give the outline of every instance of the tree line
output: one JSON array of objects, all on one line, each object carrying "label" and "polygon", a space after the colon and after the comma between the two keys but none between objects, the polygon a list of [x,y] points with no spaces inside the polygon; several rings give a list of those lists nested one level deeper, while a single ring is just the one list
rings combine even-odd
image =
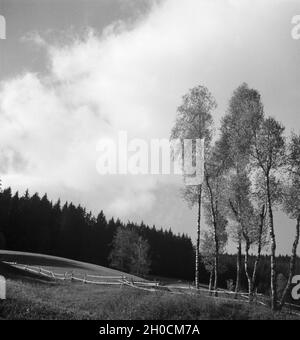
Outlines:
[{"label": "tree line", "polygon": [[[140,273],[148,273],[153,275],[187,279],[191,279],[194,268],[193,258],[194,250],[191,239],[186,235],[176,235],[170,230],[163,230],[148,226],[143,223],[138,224],[129,222],[125,224],[118,219],[112,218],[108,220],[102,210],[96,217],[81,206],[76,206],[72,203],[51,202],[45,194],[42,198],[37,193],[31,196],[27,190],[23,196],[17,192],[13,194],[10,188],[0,191],[0,249],[38,253],[58,256],[105,266],[111,266],[131,272]],[[126,263],[126,236],[130,242],[130,248],[134,249],[135,253],[128,255],[136,259],[141,259],[129,265],[121,265],[115,249],[119,249]],[[142,264],[146,257],[147,263]],[[138,258],[135,254],[140,254]]]},{"label": "tree line", "polygon": [[[242,269],[246,275],[250,303],[259,284],[258,270],[262,263],[262,252],[270,249],[270,259],[268,271],[272,310],[283,308],[292,280],[296,272],[297,252],[300,234],[300,135],[293,133],[288,138],[285,133],[285,127],[273,117],[266,115],[260,92],[244,83],[235,90],[229,102],[227,110],[221,121],[221,125],[218,131],[214,128],[213,113],[217,106],[216,100],[206,87],[198,86],[190,90],[183,98],[182,104],[178,109],[176,122],[171,134],[171,139],[190,140],[204,140],[204,158],[202,163],[196,166],[203,166],[203,180],[197,185],[184,185],[183,197],[191,207],[198,206],[198,214],[195,274],[196,287],[199,288],[200,266],[200,257],[204,261],[206,269],[210,274],[209,287],[217,294],[221,270],[220,256],[225,250],[229,238],[237,244],[235,289],[236,293],[240,292]],[[274,223],[274,209],[280,209],[295,221],[295,239],[291,251],[288,279],[279,300],[277,283],[279,271],[276,254],[277,244]],[[185,159],[192,159],[194,163],[199,159],[197,148],[194,146]],[[201,232],[201,214],[203,210],[207,229]],[[254,258],[250,256],[251,251],[256,253]],[[184,172],[185,179],[190,175]],[[184,171],[186,164],[182,164]]]}]

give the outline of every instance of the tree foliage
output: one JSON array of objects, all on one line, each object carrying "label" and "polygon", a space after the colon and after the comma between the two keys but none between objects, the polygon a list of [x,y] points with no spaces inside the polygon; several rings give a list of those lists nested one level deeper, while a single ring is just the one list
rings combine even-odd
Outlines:
[{"label": "tree foliage", "polygon": [[111,266],[120,270],[134,274],[139,275],[148,275],[150,268],[150,263],[149,252],[150,248],[148,242],[139,235],[137,231],[127,228],[119,227],[117,230],[113,240],[113,247],[109,257]]}]

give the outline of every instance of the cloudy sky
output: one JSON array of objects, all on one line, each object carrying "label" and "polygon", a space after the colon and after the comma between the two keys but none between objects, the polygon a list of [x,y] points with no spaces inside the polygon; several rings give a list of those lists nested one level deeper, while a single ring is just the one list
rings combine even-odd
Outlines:
[{"label": "cloudy sky", "polygon": [[[214,117],[216,127],[226,108],[233,91],[244,81],[260,91],[264,100],[266,114],[274,116],[286,125],[288,131],[300,132],[300,95],[300,41],[291,39],[292,17],[300,13],[300,0],[184,0],[16,0],[0,0],[0,15],[5,16],[7,27],[7,40],[0,40],[0,173],[4,186],[12,186],[14,190],[47,193],[51,199],[73,200],[96,212],[102,209],[110,216],[119,216],[124,220],[132,219],[168,228],[195,236],[196,213],[188,209],[179,194],[181,179],[167,176],[99,176],[96,167],[98,157],[97,144],[100,138],[116,135],[117,131],[127,131],[130,138],[168,138],[182,97],[190,88],[202,83],[209,88],[219,104]],[[276,226],[279,239],[279,252],[286,253],[290,251],[294,230],[294,223],[281,214],[277,214]]]}]

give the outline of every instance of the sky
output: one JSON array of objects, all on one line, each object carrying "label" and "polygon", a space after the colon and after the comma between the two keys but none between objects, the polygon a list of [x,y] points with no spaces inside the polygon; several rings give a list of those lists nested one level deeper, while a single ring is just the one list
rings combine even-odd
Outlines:
[{"label": "sky", "polygon": [[[47,193],[51,199],[71,200],[86,207],[96,213],[103,209],[108,216],[116,216],[125,221],[134,220],[188,234],[194,239],[197,219],[196,211],[190,210],[180,196],[182,181],[178,176],[100,176],[96,166],[99,155],[97,147],[100,138],[115,137],[119,131],[127,131],[130,138],[143,138],[149,141],[154,138],[169,138],[182,97],[191,88],[200,84],[207,86],[217,100],[218,107],[213,114],[216,129],[228,106],[228,102],[234,90],[243,82],[260,91],[267,115],[274,116],[286,126],[288,134],[292,130],[299,134],[300,80],[300,41],[292,38],[292,18],[300,13],[300,0],[97,0],[0,0],[0,14],[6,18],[6,40],[0,40],[0,175],[4,186],[11,186],[14,190]],[[275,214],[279,253],[290,253],[296,223],[279,212]],[[231,244],[229,251],[235,250]]]}]

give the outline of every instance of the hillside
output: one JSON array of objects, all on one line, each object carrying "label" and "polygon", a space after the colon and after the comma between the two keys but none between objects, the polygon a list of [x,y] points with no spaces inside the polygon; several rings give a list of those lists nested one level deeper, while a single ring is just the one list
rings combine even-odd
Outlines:
[{"label": "hillside", "polygon": [[[293,319],[298,317],[285,313],[273,314],[267,307],[256,304],[251,306],[244,301],[210,297],[205,292],[193,293],[191,289],[187,294],[167,288],[158,290],[146,290],[121,284],[117,285],[106,285],[86,284],[69,280],[57,280],[16,268],[15,266],[0,262],[0,273],[7,278],[7,300],[0,302],[0,319],[79,319],[108,320],[182,320],[233,319]],[[125,275],[132,280],[140,279],[112,269],[57,257],[27,253],[0,251],[1,261],[14,262],[36,268],[40,267],[56,273],[72,272],[77,276],[88,274],[93,275],[116,277]]]},{"label": "hillside", "polygon": [[[94,275],[116,277],[125,276],[131,279],[138,280],[142,280],[142,279],[119,271],[101,266],[86,263],[63,258],[39,254],[28,253],[20,252],[6,251],[0,250],[0,261],[5,262],[9,262],[16,263],[20,265],[26,265],[30,266],[41,267],[44,269],[62,274],[67,273],[73,273],[75,277],[77,275],[82,276],[86,274],[90,275]],[[8,274],[10,273],[14,274],[18,273],[18,276],[22,276],[26,277],[32,275],[25,271],[17,269],[13,267],[7,265],[0,262],[0,272],[1,274],[1,269],[6,271],[2,275],[6,273]]]}]

